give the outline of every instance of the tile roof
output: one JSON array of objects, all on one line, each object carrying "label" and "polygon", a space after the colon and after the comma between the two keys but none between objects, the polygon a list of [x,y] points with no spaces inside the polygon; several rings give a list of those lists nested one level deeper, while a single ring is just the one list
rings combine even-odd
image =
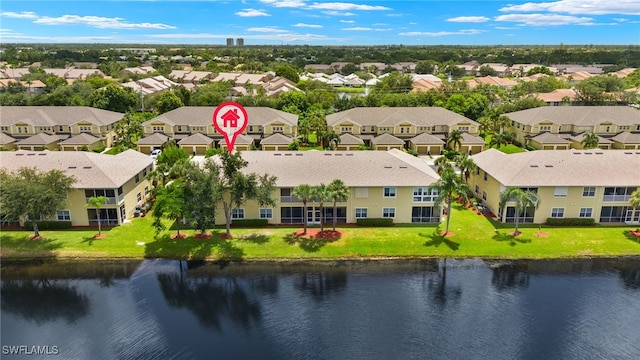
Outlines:
[{"label": "tile roof", "polygon": [[[202,126],[212,125],[213,115],[216,107],[206,106],[183,106],[170,111],[147,121],[141,125],[146,126],[153,123],[162,122],[172,126],[177,125]],[[266,107],[245,107],[249,120],[249,125],[266,125],[274,122],[279,121],[291,126],[297,126],[298,119],[297,115]]]},{"label": "tile roof", "polygon": [[17,140],[10,136],[4,133],[0,133],[0,145],[15,143]]},{"label": "tile roof", "polygon": [[532,140],[542,144],[568,144],[571,142],[570,141],[555,134],[552,134],[548,132],[544,132],[530,139]]},{"label": "tile roof", "polygon": [[213,143],[214,143],[215,140],[201,133],[195,133],[191,135],[179,141],[178,140],[178,145],[207,145]]},{"label": "tile roof", "polygon": [[64,136],[45,134],[47,133],[39,133],[37,134],[21,140],[16,143],[19,145],[45,145],[55,143],[60,141],[64,139]]},{"label": "tile roof", "polygon": [[284,135],[280,133],[275,133],[261,140],[260,143],[262,145],[287,145],[293,142],[295,140],[292,138]]},{"label": "tile roof", "polygon": [[62,145],[90,145],[100,141],[100,139],[90,134],[86,133],[81,133],[77,135],[65,140],[60,142],[59,144]]},{"label": "tile roof", "polygon": [[242,152],[242,157],[249,163],[244,171],[262,174],[266,173],[277,177],[276,184],[280,187],[293,187],[305,183],[310,185],[327,184],[336,179],[341,179],[349,187],[397,186],[427,186],[439,180],[437,173],[423,160],[396,149],[388,151],[281,151],[275,152],[253,151]]},{"label": "tile roof", "polygon": [[610,140],[622,143],[629,144],[640,144],[640,133],[639,133],[622,132],[611,138],[610,139]]},{"label": "tile roof", "polygon": [[148,136],[141,139],[136,142],[137,145],[153,145],[162,144],[167,141],[169,137],[161,133],[152,133],[154,134]]},{"label": "tile roof", "polygon": [[371,142],[372,145],[403,145],[405,144],[404,140],[398,138],[388,133],[384,133],[382,134],[377,136],[372,139]]},{"label": "tile roof", "polygon": [[0,166],[10,172],[15,171],[22,167],[34,167],[41,171],[60,170],[75,178],[76,182],[72,187],[77,188],[117,188],[121,186],[145,168],[152,165],[153,161],[149,156],[133,150],[127,150],[117,155],[110,155],[79,151],[68,152],[50,151],[26,151],[20,150],[11,152],[0,152]]},{"label": "tile roof", "polygon": [[[254,138],[250,136],[243,134],[238,134],[235,141],[234,145],[250,145],[254,143]],[[224,138],[219,141],[220,146],[225,145],[227,145],[225,140]]]},{"label": "tile roof", "polygon": [[0,112],[0,124],[3,126],[9,126],[18,123],[25,123],[34,126],[43,126],[72,125],[83,122],[87,122],[99,126],[112,124],[117,122],[125,115],[121,113],[89,107],[81,106],[3,106]]},{"label": "tile roof", "polygon": [[327,115],[326,119],[329,126],[333,126],[347,121],[361,125],[393,126],[403,123],[411,123],[420,126],[445,125],[451,125],[463,122],[467,122],[471,124],[478,125],[478,123],[454,112],[440,107],[359,107]]},{"label": "tile roof", "polygon": [[618,125],[631,125],[636,124],[640,125],[640,111],[630,107],[624,106],[545,106],[504,114],[512,120],[525,125],[533,125],[547,120],[560,125],[578,125],[591,126],[599,124],[603,122],[611,122]]},{"label": "tile roof", "polygon": [[422,133],[409,140],[410,141],[415,144],[419,145],[426,144],[430,145],[435,144],[440,145],[444,145],[445,143],[443,140],[433,135],[425,133]]},{"label": "tile roof", "polygon": [[342,145],[359,145],[364,143],[364,142],[361,138],[357,137],[352,134],[348,133],[344,133],[340,135],[340,140],[339,144]]},{"label": "tile roof", "polygon": [[472,156],[479,168],[487,172],[505,186],[519,186],[523,187],[534,186],[640,186],[640,151],[624,150],[555,150],[533,151],[511,154],[506,154],[494,149],[490,149]]},{"label": "tile roof", "polygon": [[476,136],[466,132],[462,132],[462,138],[461,143],[464,145],[470,145],[474,144],[479,145],[484,145],[485,143],[484,139],[478,136]]}]

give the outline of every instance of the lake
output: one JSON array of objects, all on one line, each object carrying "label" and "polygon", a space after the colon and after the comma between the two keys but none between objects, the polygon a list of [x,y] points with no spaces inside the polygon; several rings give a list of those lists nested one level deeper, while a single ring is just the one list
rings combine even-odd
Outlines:
[{"label": "lake", "polygon": [[2,359],[421,359],[640,359],[640,257],[617,259],[506,261],[438,259],[428,260],[328,262],[308,263],[213,263],[159,260],[103,262],[63,262],[23,265],[2,265],[1,282],[1,337]]}]

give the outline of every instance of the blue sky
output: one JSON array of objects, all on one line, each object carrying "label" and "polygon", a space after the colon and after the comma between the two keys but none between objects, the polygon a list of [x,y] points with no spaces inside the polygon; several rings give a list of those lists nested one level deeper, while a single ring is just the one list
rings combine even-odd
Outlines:
[{"label": "blue sky", "polygon": [[60,1],[3,0],[0,4],[0,43],[119,43],[164,44],[225,44],[225,38],[244,38],[245,45],[454,45],[509,45],[605,44],[640,45],[640,0],[623,0],[479,1],[434,1],[430,0],[386,1],[376,0],[348,1],[266,0],[217,0],[183,1],[179,0],[115,1],[104,0]]}]

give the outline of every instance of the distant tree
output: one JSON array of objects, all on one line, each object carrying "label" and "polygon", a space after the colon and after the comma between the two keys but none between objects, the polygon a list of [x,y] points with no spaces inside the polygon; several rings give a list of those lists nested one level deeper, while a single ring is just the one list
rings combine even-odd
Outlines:
[{"label": "distant tree", "polygon": [[415,73],[418,74],[432,74],[434,73],[436,68],[435,64],[431,61],[427,60],[422,60],[424,61],[420,61],[416,64]]},{"label": "distant tree", "polygon": [[131,88],[124,88],[114,84],[110,84],[105,87],[97,90],[91,95],[90,100],[91,106],[98,108],[117,112],[126,113],[127,111],[134,110],[136,105],[138,102],[137,96]]},{"label": "distant tree", "polygon": [[313,193],[313,187],[307,184],[301,184],[293,188],[292,195],[300,200],[303,204],[304,225],[304,230],[303,234],[307,233],[308,220],[307,207],[307,202],[312,199]]},{"label": "distant tree", "polygon": [[[636,211],[636,209],[640,208],[640,189],[636,189],[635,191],[631,193],[629,201],[629,206],[633,207],[632,208],[632,213],[630,221],[633,222]],[[640,222],[640,214],[638,217],[638,221]]]},{"label": "distant tree", "polygon": [[331,195],[326,184],[320,184],[312,188],[312,199],[319,204],[321,234],[324,230],[324,203],[331,199]]},{"label": "distant tree", "polygon": [[298,76],[298,71],[292,66],[288,64],[284,64],[279,66],[276,68],[276,76],[280,76],[292,81],[292,82],[297,83],[300,81],[299,74]]},{"label": "distant tree", "polygon": [[174,109],[184,106],[184,104],[181,99],[177,95],[172,92],[166,91],[162,91],[158,96],[156,100],[156,109],[159,114],[163,114]]},{"label": "distant tree", "polygon": [[299,113],[303,113],[308,110],[309,106],[310,106],[306,96],[303,93],[295,91],[290,91],[282,93],[278,97],[277,104],[277,108],[281,110],[288,107],[298,109]]},{"label": "distant tree", "polygon": [[538,66],[530,69],[526,74],[526,76],[531,76],[537,74],[545,74],[550,76],[554,76],[554,74],[548,67],[544,66]]},{"label": "distant tree", "polygon": [[533,206],[538,209],[540,202],[540,197],[536,192],[515,187],[507,187],[500,195],[500,207],[502,211],[506,211],[506,203],[514,200],[516,204],[515,209],[515,226],[514,235],[519,235],[518,227],[520,215],[527,207]]},{"label": "distant tree", "polygon": [[486,76],[497,76],[498,74],[496,70],[491,67],[487,65],[482,65],[478,70],[478,75],[483,77]]},{"label": "distant tree", "polygon": [[468,199],[470,193],[471,195],[471,189],[469,185],[460,179],[460,178],[452,167],[445,167],[441,173],[438,181],[429,187],[429,188],[438,192],[438,197],[437,197],[434,205],[438,207],[445,203],[447,204],[446,226],[444,236],[446,236],[449,232],[450,219],[451,217],[452,204],[454,200],[454,195],[460,195],[465,203]]},{"label": "distant tree", "polygon": [[115,130],[117,142],[120,145],[126,148],[135,148],[135,143],[138,139],[142,137],[143,133],[143,129],[142,124],[139,117],[135,116],[133,112],[127,112],[120,121],[116,124]]},{"label": "distant tree", "polygon": [[0,184],[2,184],[2,191],[0,191],[0,208],[7,219],[23,220],[29,217],[32,223],[35,238],[40,237],[37,220],[55,215],[58,210],[64,207],[68,200],[68,194],[76,180],[59,170],[51,170],[47,172],[40,172],[34,168],[24,167],[13,173],[6,172],[4,169],[0,170]]},{"label": "distant tree", "polygon": [[372,91],[378,93],[382,94],[387,93],[394,93],[398,94],[405,93],[405,94],[410,92],[412,88],[412,81],[411,76],[407,74],[403,74],[396,71],[391,73],[387,76],[383,78],[377,83]]},{"label": "distant tree", "polygon": [[205,161],[201,166],[190,161],[185,161],[186,169],[184,178],[186,203],[185,213],[192,227],[204,235],[207,229],[215,226],[215,213],[216,205],[220,202],[222,194],[222,189],[220,181],[220,171],[215,162],[209,161]]},{"label": "distant tree", "polygon": [[337,214],[337,202],[342,202],[346,201],[349,197],[349,187],[345,185],[343,181],[339,179],[334,179],[327,187],[327,189],[333,202],[333,231],[335,232],[336,228]]},{"label": "distant tree", "polygon": [[460,171],[460,177],[463,181],[467,181],[468,178],[473,171],[477,170],[477,166],[471,157],[466,153],[460,153],[456,158],[456,164]]},{"label": "distant tree", "polygon": [[452,164],[446,156],[439,156],[434,162],[434,164],[437,168],[437,173],[440,174],[446,169],[444,168],[452,168]]},{"label": "distant tree", "polygon": [[92,207],[96,209],[97,218],[98,222],[98,236],[102,235],[101,234],[101,217],[100,213],[102,205],[103,205],[108,202],[108,198],[105,196],[100,196],[96,197],[90,197],[87,201],[89,202],[85,205],[88,207]]},{"label": "distant tree", "polygon": [[155,201],[152,213],[154,220],[153,225],[157,234],[167,228],[162,221],[163,216],[174,221],[176,228],[176,234],[179,238],[181,225],[187,210],[186,208],[188,201],[185,191],[185,183],[180,179],[167,184],[168,185],[157,188]]},{"label": "distant tree", "polygon": [[587,133],[589,134],[585,134],[581,143],[584,149],[590,149],[597,148],[599,145],[599,137],[594,133]]},{"label": "distant tree", "polygon": [[156,158],[156,165],[166,164],[170,168],[181,160],[189,159],[190,155],[187,151],[179,147],[175,146],[168,146],[163,149],[161,154]]}]

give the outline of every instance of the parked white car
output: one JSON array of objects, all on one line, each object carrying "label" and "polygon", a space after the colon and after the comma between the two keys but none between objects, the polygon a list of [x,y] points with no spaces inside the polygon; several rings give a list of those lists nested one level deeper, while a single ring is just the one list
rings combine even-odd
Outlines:
[{"label": "parked white car", "polygon": [[151,158],[155,159],[161,154],[162,150],[158,149],[156,149],[152,151],[150,155],[151,157]]}]

